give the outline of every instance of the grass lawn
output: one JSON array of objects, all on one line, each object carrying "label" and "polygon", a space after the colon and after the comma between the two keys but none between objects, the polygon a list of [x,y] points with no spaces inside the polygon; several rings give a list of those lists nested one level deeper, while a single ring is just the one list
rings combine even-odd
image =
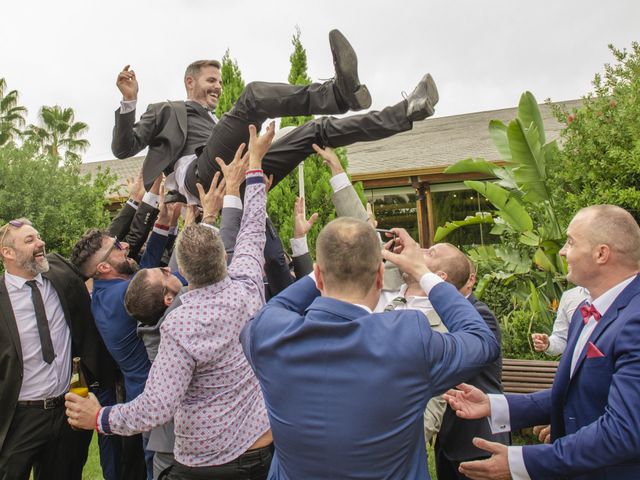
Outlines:
[{"label": "grass lawn", "polygon": [[95,431],[90,446],[87,461],[84,467],[83,474],[83,480],[102,480],[103,478],[100,463],[98,445],[97,439],[97,435]]}]

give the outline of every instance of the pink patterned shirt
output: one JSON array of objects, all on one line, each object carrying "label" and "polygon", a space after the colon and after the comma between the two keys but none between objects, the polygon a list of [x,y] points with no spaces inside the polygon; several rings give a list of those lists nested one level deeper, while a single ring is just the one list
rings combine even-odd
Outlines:
[{"label": "pink patterned shirt", "polygon": [[98,423],[100,432],[129,435],[161,425],[174,416],[175,424],[175,441],[174,454],[177,461],[188,466],[207,466],[224,464],[243,454],[270,427],[259,384],[243,353],[238,337],[243,326],[264,304],[263,272],[265,235],[265,188],[261,175],[248,175],[245,196],[245,209],[235,248],[234,256],[225,279],[213,285],[189,291],[181,296],[182,304],[167,316],[161,327],[161,343],[143,393],[131,402],[101,409]]}]

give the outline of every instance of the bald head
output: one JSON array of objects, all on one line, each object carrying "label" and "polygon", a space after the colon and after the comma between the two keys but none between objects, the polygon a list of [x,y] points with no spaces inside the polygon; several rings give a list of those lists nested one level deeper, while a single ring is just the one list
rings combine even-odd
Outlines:
[{"label": "bald head", "polygon": [[576,215],[571,223],[581,222],[589,242],[592,248],[602,244],[608,245],[615,258],[616,263],[620,263],[636,269],[640,263],[640,228],[632,215],[624,209],[613,205],[596,205],[581,209]]},{"label": "bald head", "polygon": [[380,242],[374,230],[368,223],[350,217],[341,217],[327,224],[319,234],[316,244],[316,252],[317,264],[322,274],[326,288],[332,291],[338,291],[349,292],[360,295],[366,294],[372,287],[382,260]]},{"label": "bald head", "polygon": [[425,250],[425,261],[428,268],[433,272],[442,272],[446,274],[446,281],[454,285],[459,290],[465,286],[470,276],[470,262],[467,256],[455,246],[449,243],[438,243]]}]

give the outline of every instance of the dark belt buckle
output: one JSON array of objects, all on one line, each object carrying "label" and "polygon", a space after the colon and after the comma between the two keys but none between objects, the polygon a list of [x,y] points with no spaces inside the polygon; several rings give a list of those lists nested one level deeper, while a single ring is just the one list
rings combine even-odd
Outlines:
[{"label": "dark belt buckle", "polygon": [[55,398],[50,398],[44,399],[43,404],[43,406],[45,410],[52,409],[56,408],[58,406],[58,402],[59,398],[57,397]]}]

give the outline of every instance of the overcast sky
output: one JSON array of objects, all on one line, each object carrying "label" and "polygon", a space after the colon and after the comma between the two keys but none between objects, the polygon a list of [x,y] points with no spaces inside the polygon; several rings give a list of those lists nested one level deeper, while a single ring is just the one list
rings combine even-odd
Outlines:
[{"label": "overcast sky", "polygon": [[77,120],[86,122],[90,128],[87,138],[92,142],[84,161],[111,159],[110,144],[113,113],[120,99],[114,80],[124,64],[131,63],[140,83],[138,115],[153,101],[185,98],[182,76],[186,65],[197,58],[221,58],[228,47],[238,63],[246,82],[254,80],[286,81],[295,25],[300,27],[309,62],[309,75],[315,80],[333,76],[327,32],[337,27],[349,38],[359,55],[360,79],[369,86],[375,110],[398,101],[403,90],[409,92],[425,72],[433,74],[441,97],[435,115],[442,116],[516,106],[520,93],[530,89],[540,102],[547,98],[557,101],[578,98],[589,91],[594,74],[603,70],[603,64],[614,60],[606,47],[610,42],[621,49],[640,39],[640,2],[636,0],[541,0],[530,2],[509,0],[483,1],[427,0],[395,1],[363,0],[281,1],[259,2],[244,0],[112,0],[97,2],[82,0],[5,1],[2,8],[3,19],[0,31],[0,76],[6,79],[9,89],[18,89],[21,103],[29,109],[29,122],[35,122],[39,107],[53,104],[74,108]]}]

